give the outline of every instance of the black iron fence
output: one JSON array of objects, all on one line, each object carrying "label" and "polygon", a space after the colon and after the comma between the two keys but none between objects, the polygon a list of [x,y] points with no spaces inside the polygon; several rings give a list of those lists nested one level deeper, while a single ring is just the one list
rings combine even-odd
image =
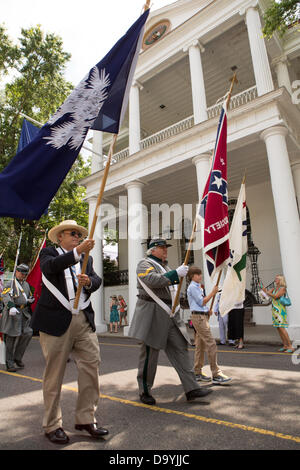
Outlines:
[{"label": "black iron fence", "polygon": [[104,286],[106,287],[120,285],[128,285],[128,270],[120,270],[118,271],[113,271],[105,273],[104,274]]}]

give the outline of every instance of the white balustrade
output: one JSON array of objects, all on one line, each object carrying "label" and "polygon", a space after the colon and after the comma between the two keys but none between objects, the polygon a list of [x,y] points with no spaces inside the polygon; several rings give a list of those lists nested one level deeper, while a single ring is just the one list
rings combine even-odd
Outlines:
[{"label": "white balustrade", "polygon": [[[254,86],[244,91],[231,97],[231,99],[229,105],[229,110],[234,109],[243,105],[257,98],[257,88],[258,87]],[[207,111],[208,115],[208,119],[214,118],[220,114],[223,104],[223,100],[219,102],[218,102],[214,105],[208,108]]]},{"label": "white balustrade", "polygon": [[[152,135],[147,137],[140,142],[141,150],[148,148],[189,129],[194,126],[194,116],[189,116],[189,117],[166,128]],[[229,106],[229,110],[237,108],[257,98],[257,87],[254,86],[231,97]],[[208,108],[207,109],[208,119],[215,118],[220,114],[224,100],[223,100]],[[127,148],[113,155],[113,159],[112,164],[117,163],[129,157],[129,148]]]}]

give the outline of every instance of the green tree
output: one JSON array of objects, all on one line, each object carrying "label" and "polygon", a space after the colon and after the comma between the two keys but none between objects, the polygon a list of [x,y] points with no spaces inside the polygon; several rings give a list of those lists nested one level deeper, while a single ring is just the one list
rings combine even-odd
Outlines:
[{"label": "green tree", "polygon": [[[20,111],[40,122],[45,123],[64,101],[74,86],[65,80],[64,75],[65,67],[70,58],[70,54],[64,52],[61,38],[52,34],[44,34],[39,26],[21,30],[21,36],[17,45],[10,40],[3,26],[0,26],[0,79],[5,75],[12,77],[2,88],[0,94],[0,172],[4,169],[16,153],[23,120]],[[64,218],[75,219],[80,223],[87,225],[88,216],[87,211],[87,204],[83,202],[84,194],[84,188],[78,186],[76,181],[89,173],[88,165],[80,156],[74,164],[49,207],[47,215],[43,215],[39,221],[26,221],[18,219],[0,218],[0,253],[6,247],[5,258],[6,267],[12,269],[20,232],[22,229],[22,241],[19,261],[30,264],[34,257],[45,231],[58,223]]]},{"label": "green tree", "polygon": [[295,23],[299,21],[299,0],[272,0],[272,1],[269,7],[266,11],[263,18],[265,23],[263,30],[264,36],[270,39],[276,31],[278,32],[281,37],[284,35],[290,25]]}]

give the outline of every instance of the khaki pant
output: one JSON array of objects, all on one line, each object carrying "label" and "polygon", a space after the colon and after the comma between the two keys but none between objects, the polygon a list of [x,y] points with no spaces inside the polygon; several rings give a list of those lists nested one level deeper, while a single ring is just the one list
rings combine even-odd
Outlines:
[{"label": "khaki pant", "polygon": [[196,331],[195,346],[194,363],[194,371],[196,375],[201,374],[202,369],[204,365],[204,361],[205,351],[207,351],[208,358],[212,374],[213,377],[217,376],[221,371],[217,363],[217,348],[215,340],[212,336],[209,323],[209,319],[208,315],[198,314],[192,314],[192,322],[194,327]]},{"label": "khaki pant", "polygon": [[60,405],[60,396],[66,364],[71,352],[75,360],[78,371],[78,396],[75,417],[75,424],[89,424],[95,422],[95,413],[98,404],[100,391],[99,386],[99,378],[100,350],[97,335],[92,330],[84,314],[81,310],[78,315],[73,315],[72,320],[68,329],[62,336],[57,337],[40,332],[40,342],[46,363],[43,379],[43,390],[45,410],[43,422],[43,427],[46,433],[48,433],[62,426],[62,415]]}]

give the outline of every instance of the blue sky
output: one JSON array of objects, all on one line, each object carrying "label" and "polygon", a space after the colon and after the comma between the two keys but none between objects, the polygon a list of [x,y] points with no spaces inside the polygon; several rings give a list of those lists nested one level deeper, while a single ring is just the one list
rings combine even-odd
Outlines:
[{"label": "blue sky", "polygon": [[[114,44],[127,30],[140,14],[143,8],[144,0],[88,0],[84,1],[74,0],[52,0],[48,3],[44,0],[1,0],[1,7],[0,22],[4,24],[10,37],[15,41],[20,36],[21,28],[26,28],[40,24],[45,32],[54,33],[62,37],[65,51],[71,53],[72,57],[66,70],[66,78],[76,86],[79,82],[94,65],[101,60]],[[150,9],[155,10],[174,2],[174,0],[152,0]]]}]

